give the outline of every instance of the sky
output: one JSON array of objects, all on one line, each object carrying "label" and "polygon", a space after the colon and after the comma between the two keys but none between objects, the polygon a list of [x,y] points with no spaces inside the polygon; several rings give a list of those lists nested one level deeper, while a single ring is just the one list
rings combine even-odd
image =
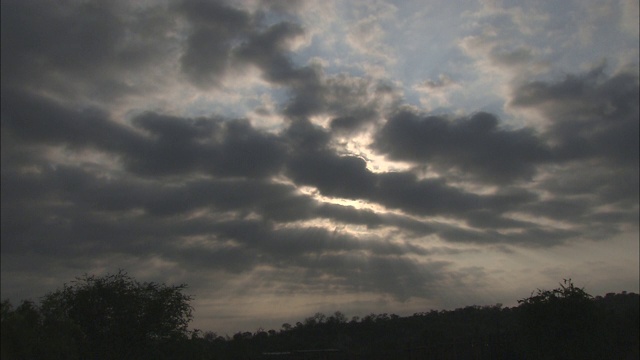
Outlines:
[{"label": "sky", "polygon": [[383,313],[406,315],[424,311],[501,303],[511,307],[538,288],[551,289],[567,278],[593,295],[639,290],[639,13],[637,0],[521,1],[291,1],[261,0],[55,1],[7,0],[1,2],[1,298],[34,300],[83,274],[110,275],[122,269],[137,280],[189,285],[186,293],[194,296],[194,328],[226,334],[282,327],[321,312],[341,311],[349,317]]}]

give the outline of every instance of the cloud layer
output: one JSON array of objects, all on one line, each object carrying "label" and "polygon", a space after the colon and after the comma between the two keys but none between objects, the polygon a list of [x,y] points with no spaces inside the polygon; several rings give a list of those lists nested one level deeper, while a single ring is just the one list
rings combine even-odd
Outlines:
[{"label": "cloud layer", "polygon": [[[448,58],[461,64],[454,82],[447,67],[414,83],[391,77],[400,67],[382,76],[365,61],[340,68],[339,54],[358,60],[367,49],[377,53],[368,59],[375,61],[387,50],[395,58],[412,59],[400,43],[374,44],[390,36],[384,29],[403,9],[384,8],[386,16],[361,18],[348,40],[337,41],[314,11],[339,16],[337,3],[316,9],[312,3],[249,2],[239,5],[215,1],[173,1],[164,3],[94,2],[41,3],[5,0],[2,4],[2,296],[35,296],[20,279],[37,278],[42,288],[69,280],[65,276],[130,266],[145,278],[191,283],[204,309],[213,306],[241,324],[240,309],[216,303],[216,295],[232,302],[251,298],[290,299],[290,305],[304,312],[311,299],[322,298],[319,307],[332,305],[355,308],[359,300],[380,306],[456,306],[463,292],[478,295],[469,302],[502,300],[499,294],[522,290],[519,285],[507,290],[496,285],[505,277],[489,261],[508,262],[524,254],[547,259],[557,249],[604,243],[618,237],[631,244],[638,235],[639,87],[637,53],[610,60],[621,65],[575,66],[562,76],[556,76],[552,55],[541,55],[539,41],[525,41],[539,29],[520,16],[519,8],[482,8],[472,15],[485,30],[479,35],[458,34]],[[511,51],[497,49],[494,40],[525,43]],[[432,100],[443,105],[460,102],[460,108],[424,108],[419,105]],[[500,31],[514,25],[524,36],[504,35]],[[350,16],[362,16],[372,9],[344,10]],[[521,64],[536,62],[545,65],[519,71]],[[546,260],[538,260],[540,274],[549,269]],[[489,105],[468,111],[481,98]],[[336,58],[326,51],[328,43],[334,44]],[[477,87],[492,87],[486,97]],[[388,60],[387,66],[411,63]],[[638,277],[631,272],[620,284]],[[51,269],[47,275],[39,275],[43,266]],[[283,314],[262,314],[266,320]],[[468,77],[472,68],[478,81]]]}]

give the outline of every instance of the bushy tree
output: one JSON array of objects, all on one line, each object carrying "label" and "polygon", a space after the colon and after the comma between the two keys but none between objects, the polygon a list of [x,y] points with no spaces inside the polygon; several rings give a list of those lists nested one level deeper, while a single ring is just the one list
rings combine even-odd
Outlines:
[{"label": "bushy tree", "polygon": [[582,289],[575,286],[570,279],[565,279],[559,288],[551,290],[539,290],[527,298],[518,300],[521,329],[526,343],[527,352],[539,359],[600,359],[607,351],[606,338],[603,333],[603,315],[591,296]]},{"label": "bushy tree", "polygon": [[76,341],[80,337],[71,335],[79,335],[78,327],[70,321],[62,321],[52,322],[45,319],[38,305],[31,300],[23,300],[15,309],[8,299],[2,302],[2,311],[1,332],[2,338],[1,359],[79,359],[78,347]]},{"label": "bushy tree", "polygon": [[187,339],[188,331],[188,324],[192,317],[192,308],[189,304],[191,297],[182,293],[187,285],[169,286],[152,282],[141,284],[120,270],[117,274],[100,277],[85,275],[68,284],[64,284],[62,289],[52,292],[44,296],[41,309],[44,319],[44,326],[52,331],[59,328],[66,332],[65,337],[73,339],[78,346],[81,357],[89,357],[94,359],[162,358],[165,354],[158,351],[163,348],[175,348],[175,343]]},{"label": "bushy tree", "polygon": [[2,333],[2,358],[9,358],[16,354],[24,354],[25,357],[31,358],[35,358],[39,356],[38,349],[34,346],[39,342],[40,334],[41,317],[36,305],[32,301],[24,300],[15,310],[9,301],[5,299],[2,303],[1,335]]}]

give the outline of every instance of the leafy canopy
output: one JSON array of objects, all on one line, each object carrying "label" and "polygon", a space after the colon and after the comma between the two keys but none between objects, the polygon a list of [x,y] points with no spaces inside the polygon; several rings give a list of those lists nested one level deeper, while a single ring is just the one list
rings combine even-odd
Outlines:
[{"label": "leafy canopy", "polygon": [[[42,301],[42,313],[49,323],[55,323],[74,329],[78,343],[83,344],[86,351],[125,357],[130,357],[131,353],[147,351],[161,343],[184,338],[188,335],[188,324],[192,318],[192,307],[188,304],[192,297],[181,293],[187,285],[169,286],[152,282],[139,283],[124,272],[99,277],[85,274],[69,284],[64,284],[62,289],[46,294]],[[128,349],[128,354],[113,354],[119,349]]]},{"label": "leafy canopy", "polygon": [[570,279],[564,279],[559,288],[551,290],[538,290],[536,294],[524,299],[518,300],[520,304],[519,308],[521,329],[524,340],[529,342],[528,347],[536,350],[532,357],[542,359],[552,359],[556,358],[569,359],[596,359],[603,355],[607,350],[602,340],[604,338],[602,332],[603,315],[591,296],[582,289],[575,286]]}]

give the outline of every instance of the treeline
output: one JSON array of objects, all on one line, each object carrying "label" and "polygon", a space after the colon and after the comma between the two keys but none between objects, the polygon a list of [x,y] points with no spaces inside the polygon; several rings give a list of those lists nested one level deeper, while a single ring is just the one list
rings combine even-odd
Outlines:
[{"label": "treeline", "polygon": [[[639,295],[634,293],[609,294],[594,298],[568,281],[555,290],[543,291],[521,301],[518,307],[486,306],[471,306],[448,311],[431,311],[403,317],[392,314],[371,314],[361,318],[355,317],[349,320],[340,311],[329,316],[319,313],[293,325],[283,324],[281,331],[262,331],[237,333],[230,340],[208,334],[211,341],[216,342],[217,349],[233,357],[249,359],[265,358],[280,359],[546,359],[639,359]],[[327,350],[316,353],[304,350]]]},{"label": "treeline", "polygon": [[292,325],[285,322],[280,329],[240,332],[230,336],[219,336],[215,333],[186,329],[191,316],[190,297],[182,294],[185,285],[169,287],[163,284],[138,283],[123,272],[101,278],[85,276],[55,292],[45,295],[40,304],[24,301],[14,309],[8,300],[2,301],[2,359],[371,359],[639,359],[639,294],[625,292],[593,297],[567,280],[554,290],[540,290],[519,302],[518,307],[488,306],[472,306],[446,311],[432,311],[402,317],[392,314],[375,314],[348,319],[341,311],[330,315],[318,313]]}]

